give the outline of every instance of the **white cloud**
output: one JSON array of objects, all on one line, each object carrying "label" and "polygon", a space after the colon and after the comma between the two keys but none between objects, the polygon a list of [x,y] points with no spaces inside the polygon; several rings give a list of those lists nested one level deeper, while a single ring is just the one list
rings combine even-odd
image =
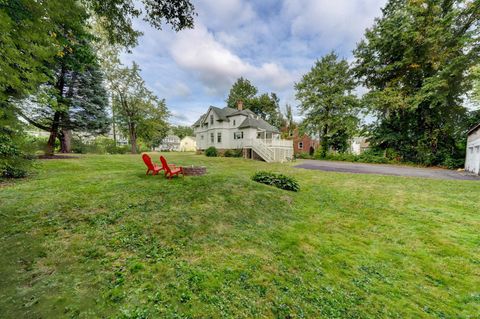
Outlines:
[{"label": "white cloud", "polygon": [[209,27],[213,29],[234,29],[249,23],[256,18],[256,14],[249,2],[240,0],[198,0],[196,6],[201,20],[208,23]]},{"label": "white cloud", "polygon": [[210,93],[223,94],[239,76],[243,76],[255,81],[259,81],[268,86],[274,89],[284,89],[293,83],[292,76],[284,68],[273,62],[268,62],[257,66],[243,60],[220,43],[215,38],[204,26],[197,24],[196,29],[183,32],[177,37],[170,49],[173,58],[178,65],[183,68],[195,73],[207,87]]},{"label": "white cloud", "polygon": [[386,0],[362,0],[358,1],[346,0],[284,0],[282,11],[284,19],[291,21],[291,31],[294,36],[307,37],[318,37],[322,44],[333,49],[339,46],[351,46],[361,38],[366,28],[372,25],[373,18],[380,15],[380,8],[385,4]]}]

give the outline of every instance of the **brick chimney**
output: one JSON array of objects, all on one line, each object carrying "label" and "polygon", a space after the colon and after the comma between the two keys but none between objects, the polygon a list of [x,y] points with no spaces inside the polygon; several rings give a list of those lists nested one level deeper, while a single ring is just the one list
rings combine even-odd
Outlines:
[{"label": "brick chimney", "polygon": [[240,111],[244,110],[243,109],[243,102],[242,100],[238,100],[237,103],[237,109]]}]

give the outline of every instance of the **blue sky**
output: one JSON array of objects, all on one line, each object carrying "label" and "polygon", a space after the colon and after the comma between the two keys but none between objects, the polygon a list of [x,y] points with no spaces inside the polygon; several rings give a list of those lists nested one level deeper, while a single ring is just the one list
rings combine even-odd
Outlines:
[{"label": "blue sky", "polygon": [[174,33],[167,25],[162,31],[152,28],[144,22],[139,20],[134,22],[136,27],[144,33],[137,47],[133,49],[131,54],[123,54],[122,59],[123,63],[128,65],[135,60],[142,69],[142,74],[148,86],[159,98],[165,98],[172,115],[170,121],[174,124],[190,125],[211,105],[223,107],[230,87],[240,75],[247,78],[263,92],[276,92],[280,97],[282,109],[287,102],[296,107],[294,85],[312,66],[316,60],[334,49],[340,57],[352,61],[352,51],[358,41],[362,38],[365,28],[371,26],[375,17],[379,17],[386,0],[259,0],[255,1],[239,0],[193,0],[198,16],[195,21],[195,28]]}]

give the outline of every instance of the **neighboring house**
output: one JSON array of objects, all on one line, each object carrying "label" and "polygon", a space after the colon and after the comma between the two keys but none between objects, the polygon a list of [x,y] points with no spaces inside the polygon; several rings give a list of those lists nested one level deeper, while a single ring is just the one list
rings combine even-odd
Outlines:
[{"label": "neighboring house", "polygon": [[162,141],[159,147],[160,150],[163,151],[178,151],[180,146],[180,139],[178,136],[174,135],[167,135]]},{"label": "neighboring house", "polygon": [[362,153],[366,150],[369,149],[370,145],[366,137],[356,137],[351,140],[350,149],[351,153],[356,155],[360,155]]},{"label": "neighboring house", "polygon": [[196,151],[197,147],[196,146],[196,142],[195,137],[190,136],[186,136],[182,139],[181,139],[179,147],[179,151],[184,152],[189,152]]},{"label": "neighboring house", "polygon": [[293,141],[280,139],[280,133],[278,129],[268,123],[249,110],[243,110],[243,103],[239,101],[237,109],[226,107],[221,109],[213,106],[210,106],[206,113],[201,116],[193,125],[198,150],[204,150],[212,146],[222,151],[229,149],[242,149],[245,158],[260,159],[269,162],[283,162],[293,157]]},{"label": "neighboring house", "polygon": [[465,170],[480,175],[480,123],[475,126],[468,132],[466,153]]},{"label": "neighboring house", "polygon": [[309,135],[305,133],[303,135],[299,134],[298,129],[297,127],[295,130],[294,128],[293,134],[287,139],[292,139],[293,141],[294,153],[295,155],[304,153],[308,153],[310,155],[314,155],[315,151],[319,148],[319,142],[318,140],[313,138]]}]

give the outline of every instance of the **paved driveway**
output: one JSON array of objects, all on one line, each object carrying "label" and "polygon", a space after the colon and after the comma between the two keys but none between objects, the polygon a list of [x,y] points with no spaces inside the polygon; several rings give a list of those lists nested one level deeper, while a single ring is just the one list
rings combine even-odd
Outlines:
[{"label": "paved driveway", "polygon": [[438,168],[422,168],[394,165],[356,163],[335,161],[313,160],[304,160],[294,167],[299,168],[338,172],[352,173],[389,175],[417,177],[456,180],[476,180],[480,181],[480,176],[458,171]]}]

